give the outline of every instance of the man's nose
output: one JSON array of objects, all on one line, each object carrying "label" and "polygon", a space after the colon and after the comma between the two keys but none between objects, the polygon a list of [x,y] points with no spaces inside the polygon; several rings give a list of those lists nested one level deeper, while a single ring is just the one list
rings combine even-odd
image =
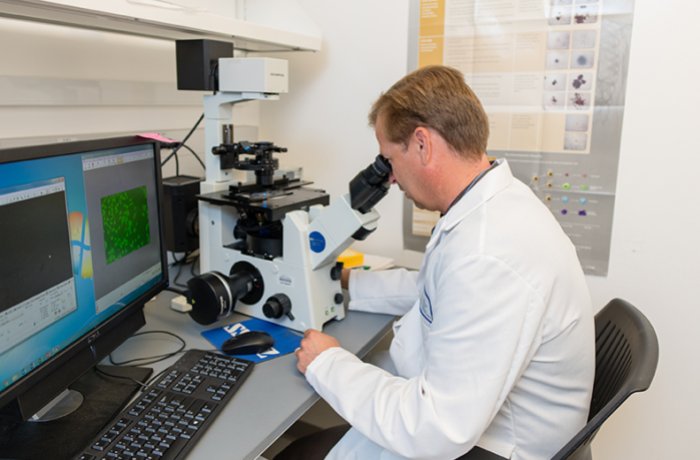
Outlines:
[{"label": "man's nose", "polygon": [[391,172],[389,176],[389,182],[390,184],[394,184],[397,183],[397,182],[396,178],[393,172]]}]

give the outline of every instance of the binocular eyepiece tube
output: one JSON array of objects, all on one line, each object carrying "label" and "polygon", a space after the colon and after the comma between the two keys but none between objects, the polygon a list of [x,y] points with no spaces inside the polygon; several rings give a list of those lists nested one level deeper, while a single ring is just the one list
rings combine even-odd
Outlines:
[{"label": "binocular eyepiece tube", "polygon": [[391,173],[391,164],[381,155],[377,155],[373,163],[356,175],[349,184],[351,204],[352,208],[364,214],[373,208],[387,193],[390,186],[389,181],[389,177]]}]

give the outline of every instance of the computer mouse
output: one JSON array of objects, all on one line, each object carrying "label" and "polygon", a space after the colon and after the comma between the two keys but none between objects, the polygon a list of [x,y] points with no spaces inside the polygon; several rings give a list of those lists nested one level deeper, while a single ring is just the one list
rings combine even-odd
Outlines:
[{"label": "computer mouse", "polygon": [[225,354],[256,354],[265,351],[274,345],[274,339],[270,334],[260,331],[249,331],[232,337],[228,339],[222,344],[221,349]]}]

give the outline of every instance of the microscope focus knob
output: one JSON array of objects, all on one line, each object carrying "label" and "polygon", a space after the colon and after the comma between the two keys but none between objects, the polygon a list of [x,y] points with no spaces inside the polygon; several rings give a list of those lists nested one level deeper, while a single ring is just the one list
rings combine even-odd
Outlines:
[{"label": "microscope focus knob", "polygon": [[330,272],[330,276],[333,281],[337,281],[341,279],[342,271],[344,266],[343,262],[336,262],[336,264],[332,267]]},{"label": "microscope focus knob", "polygon": [[262,307],[264,315],[269,318],[278,319],[285,315],[291,320],[295,320],[291,312],[292,304],[291,306],[291,301],[287,295],[279,293],[281,294],[276,294],[268,298]]}]

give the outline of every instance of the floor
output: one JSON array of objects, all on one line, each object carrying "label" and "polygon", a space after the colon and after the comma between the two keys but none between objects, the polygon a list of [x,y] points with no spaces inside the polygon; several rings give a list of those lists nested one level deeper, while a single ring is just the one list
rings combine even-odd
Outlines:
[{"label": "floor", "polygon": [[302,418],[295,423],[261,455],[266,459],[272,459],[288,445],[294,440],[322,429],[331,427],[346,423],[325,401],[319,400]]}]

